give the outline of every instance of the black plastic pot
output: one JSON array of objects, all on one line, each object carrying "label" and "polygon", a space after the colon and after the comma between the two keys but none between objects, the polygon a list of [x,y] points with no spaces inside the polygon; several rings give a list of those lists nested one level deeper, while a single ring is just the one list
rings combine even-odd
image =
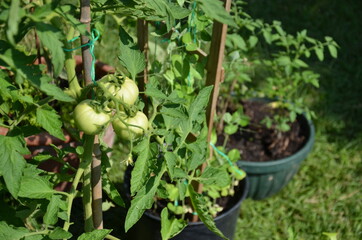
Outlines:
[{"label": "black plastic pot", "polygon": [[[239,214],[240,207],[242,202],[246,197],[248,189],[248,181],[249,180],[245,179],[240,182],[240,191],[235,193],[234,197],[238,198],[237,203],[232,207],[214,219],[217,227],[221,230],[225,236],[232,240],[235,232],[236,224]],[[150,214],[146,212],[136,225],[130,229],[127,235],[127,240],[161,240],[161,233],[160,235],[161,223],[160,218]],[[190,222],[186,228],[179,234],[171,240],[218,240],[223,239],[212,232],[201,222]]]},{"label": "black plastic pot", "polygon": [[315,137],[315,131],[313,123],[307,119],[304,115],[299,115],[298,120],[301,126],[303,132],[307,133],[306,139],[307,139],[303,147],[294,154],[288,157],[274,160],[275,161],[261,162],[239,161],[237,163],[239,167],[246,171],[249,181],[249,188],[248,197],[257,200],[265,199],[277,193],[290,182],[292,178],[297,172],[302,162],[307,156],[312,149]]}]

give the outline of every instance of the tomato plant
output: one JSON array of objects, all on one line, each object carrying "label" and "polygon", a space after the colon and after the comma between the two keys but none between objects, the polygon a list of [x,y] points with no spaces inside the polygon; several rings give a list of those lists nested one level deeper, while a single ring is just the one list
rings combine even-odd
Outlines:
[{"label": "tomato plant", "polygon": [[126,115],[119,117],[115,118],[112,123],[114,130],[118,137],[122,139],[132,141],[130,140],[136,139],[143,135],[148,128],[148,124],[149,124],[147,116],[142,112],[138,111],[135,116],[131,117],[127,117]]},{"label": "tomato plant", "polygon": [[99,133],[103,130],[110,120],[110,116],[102,110],[100,104],[95,101],[87,99],[79,103],[76,107],[74,111],[74,117],[76,126],[82,131],[86,134],[91,135],[95,135]]}]

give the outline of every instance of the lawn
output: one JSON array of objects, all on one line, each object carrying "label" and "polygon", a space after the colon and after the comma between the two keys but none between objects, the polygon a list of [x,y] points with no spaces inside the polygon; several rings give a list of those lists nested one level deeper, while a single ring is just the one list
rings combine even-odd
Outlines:
[{"label": "lawn", "polygon": [[328,239],[322,232],[337,233],[337,239],[357,240],[362,239],[362,206],[360,202],[362,195],[361,187],[362,183],[361,138],[362,134],[360,120],[362,116],[362,84],[360,83],[362,75],[362,60],[359,55],[362,51],[360,25],[362,18],[358,11],[362,6],[362,2],[358,0],[341,1],[335,0],[321,0],[317,1],[307,0],[284,1],[280,0],[271,1],[255,0],[249,0],[245,10],[255,18],[261,18],[268,22],[275,20],[280,20],[287,31],[293,33],[306,28],[310,36],[321,39],[325,36],[332,36],[340,46],[338,60],[327,59],[323,64],[314,59],[310,62],[322,76],[321,87],[313,97],[315,101],[313,106],[317,114],[315,121],[317,131],[316,140],[313,151],[303,163],[299,172],[284,190],[278,194],[268,199],[260,201],[247,200],[243,203],[235,237],[236,240],[263,239]]}]

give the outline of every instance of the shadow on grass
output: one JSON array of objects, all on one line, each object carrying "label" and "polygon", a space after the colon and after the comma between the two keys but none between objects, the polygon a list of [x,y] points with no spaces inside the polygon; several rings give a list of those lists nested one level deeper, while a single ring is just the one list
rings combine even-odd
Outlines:
[{"label": "shadow on grass", "polygon": [[307,28],[309,36],[322,40],[326,36],[331,36],[340,46],[338,59],[335,60],[326,55],[326,61],[321,63],[316,59],[311,59],[310,62],[314,69],[321,74],[321,86],[315,98],[316,102],[315,108],[318,118],[316,121],[317,127],[321,131],[326,134],[329,140],[338,142],[343,146],[347,144],[355,145],[362,140],[362,124],[360,124],[362,117],[362,59],[360,55],[362,54],[362,35],[361,28],[362,16],[359,11],[362,7],[362,1],[358,0],[349,0],[345,1],[333,0],[296,0],[292,1],[278,0],[271,1],[259,0],[249,0],[245,10],[254,17],[263,19],[267,22],[271,22],[274,20],[280,20],[285,30],[292,34]]}]

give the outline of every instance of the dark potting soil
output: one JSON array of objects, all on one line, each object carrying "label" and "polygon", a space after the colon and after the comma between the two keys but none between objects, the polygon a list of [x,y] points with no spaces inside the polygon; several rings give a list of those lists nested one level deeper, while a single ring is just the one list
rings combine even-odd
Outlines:
[{"label": "dark potting soil", "polygon": [[[280,109],[275,109],[271,107],[264,102],[258,101],[246,101],[241,104],[243,104],[244,112],[250,119],[250,124],[245,128],[230,136],[226,148],[231,149],[235,148],[240,150],[242,160],[247,161],[262,162],[275,160],[287,157],[298,151],[305,143],[308,133],[304,132],[298,120],[290,124],[290,130],[286,132],[279,131],[273,126],[269,129],[260,122],[267,117],[271,118],[276,111],[284,111]],[[225,137],[220,135],[218,144],[222,145]]]}]

